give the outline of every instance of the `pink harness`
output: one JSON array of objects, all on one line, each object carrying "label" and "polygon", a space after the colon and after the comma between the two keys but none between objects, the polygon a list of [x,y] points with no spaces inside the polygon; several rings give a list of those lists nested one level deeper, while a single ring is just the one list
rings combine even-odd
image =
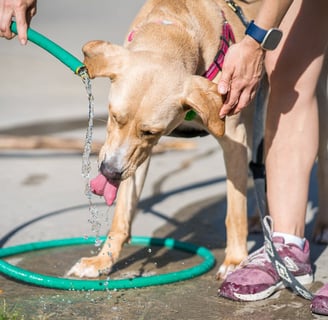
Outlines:
[{"label": "pink harness", "polygon": [[231,43],[235,43],[235,38],[230,24],[225,20],[223,24],[222,33],[222,34],[220,38],[220,44],[218,52],[214,59],[214,60],[208,69],[203,75],[203,76],[212,81],[220,71],[222,71],[223,64],[225,56]]}]

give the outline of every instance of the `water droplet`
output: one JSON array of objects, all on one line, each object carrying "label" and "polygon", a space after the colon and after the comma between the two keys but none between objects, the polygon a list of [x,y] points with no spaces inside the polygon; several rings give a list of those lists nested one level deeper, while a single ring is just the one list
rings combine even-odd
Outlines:
[{"label": "water droplet", "polygon": [[98,247],[100,247],[102,244],[102,242],[100,238],[96,238],[95,242],[95,246]]}]

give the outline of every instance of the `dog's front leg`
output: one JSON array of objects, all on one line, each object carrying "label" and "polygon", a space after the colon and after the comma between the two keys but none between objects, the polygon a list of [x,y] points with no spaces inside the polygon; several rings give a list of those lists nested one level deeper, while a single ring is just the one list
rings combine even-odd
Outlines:
[{"label": "dog's front leg", "polygon": [[112,224],[111,229],[106,238],[101,250],[96,257],[83,258],[71,268],[67,275],[73,276],[93,278],[110,273],[112,267],[118,259],[123,245],[130,239],[131,225],[143,186],[148,169],[150,157],[136,170],[136,173],[127,179],[121,182]]},{"label": "dog's front leg", "polygon": [[225,258],[216,275],[217,279],[224,279],[228,272],[234,269],[247,255],[247,201],[246,194],[247,190],[248,168],[246,140],[246,133],[244,124],[240,120],[240,115],[227,118],[226,129],[226,135],[222,138],[219,141],[223,149],[224,159],[226,168],[227,182],[227,204],[226,225],[227,241]]}]

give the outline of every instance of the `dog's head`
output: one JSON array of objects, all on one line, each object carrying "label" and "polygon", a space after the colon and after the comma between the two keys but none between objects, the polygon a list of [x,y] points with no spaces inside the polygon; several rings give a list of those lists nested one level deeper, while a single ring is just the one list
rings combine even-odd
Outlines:
[{"label": "dog's head", "polygon": [[140,50],[132,52],[121,46],[102,41],[91,41],[84,46],[83,50],[85,58],[84,62],[91,78],[98,77],[108,77],[111,81],[111,85],[109,97],[109,114],[106,141],[100,153],[101,171],[111,182],[125,179],[135,172],[136,168],[149,156],[152,148],[162,136],[168,134],[182,122],[187,112],[192,109],[196,111],[209,131],[215,136],[222,136],[224,132],[224,123],[219,117],[219,110],[222,105],[222,97],[217,93],[217,89],[215,84],[200,76],[192,76],[186,72],[182,62],[160,56],[151,56],[148,52]]}]

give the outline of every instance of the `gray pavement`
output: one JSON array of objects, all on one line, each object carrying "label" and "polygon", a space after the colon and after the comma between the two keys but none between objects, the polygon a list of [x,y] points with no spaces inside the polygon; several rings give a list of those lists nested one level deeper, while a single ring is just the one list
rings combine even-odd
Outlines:
[{"label": "gray pavement", "polygon": [[[0,299],[10,306],[14,305],[26,319],[219,319],[238,319],[242,316],[246,319],[309,319],[314,318],[309,311],[309,303],[295,296],[286,290],[266,301],[247,304],[230,302],[215,296],[219,285],[214,279],[215,268],[204,276],[178,284],[122,292],[76,293],[33,287],[0,277]],[[87,199],[84,194],[84,181],[81,175],[82,152],[54,150],[1,150],[0,155],[0,183],[1,187],[0,206],[2,217],[0,228],[0,245],[5,246],[62,238],[88,236],[107,233],[114,208],[105,209],[100,198],[94,197],[93,201],[98,204],[101,229],[94,231],[90,218]],[[213,250],[219,265],[224,253],[225,172],[221,149],[211,137],[193,139],[194,148],[183,151],[169,151],[153,157],[137,215],[133,225],[133,235],[158,236],[169,236],[203,245]],[[85,91],[80,79],[53,57],[33,44],[23,47],[15,40],[9,41],[0,38],[0,68],[1,72],[0,93],[0,134],[33,135],[50,135],[84,140],[87,124],[88,107]],[[32,27],[56,42],[82,60],[81,46],[89,40],[105,39],[120,45],[131,21],[143,1],[115,1],[56,0],[58,1],[39,1],[38,14],[33,20]],[[92,82],[95,99],[95,121],[94,140],[103,141],[105,134],[106,103],[109,85],[107,79],[97,79]],[[310,290],[318,288],[322,282],[327,282],[328,251],[325,247],[311,243],[313,261],[316,268],[316,281]],[[314,168],[309,199],[307,234],[310,238],[314,218],[317,211],[317,188]],[[262,240],[260,235],[249,235],[249,250],[260,246]],[[254,209],[254,198],[250,187],[249,201],[250,212]],[[93,175],[97,170],[97,157],[91,156]],[[44,263],[42,259],[30,261],[31,266]],[[76,261],[67,259],[65,254],[66,268]]]}]

